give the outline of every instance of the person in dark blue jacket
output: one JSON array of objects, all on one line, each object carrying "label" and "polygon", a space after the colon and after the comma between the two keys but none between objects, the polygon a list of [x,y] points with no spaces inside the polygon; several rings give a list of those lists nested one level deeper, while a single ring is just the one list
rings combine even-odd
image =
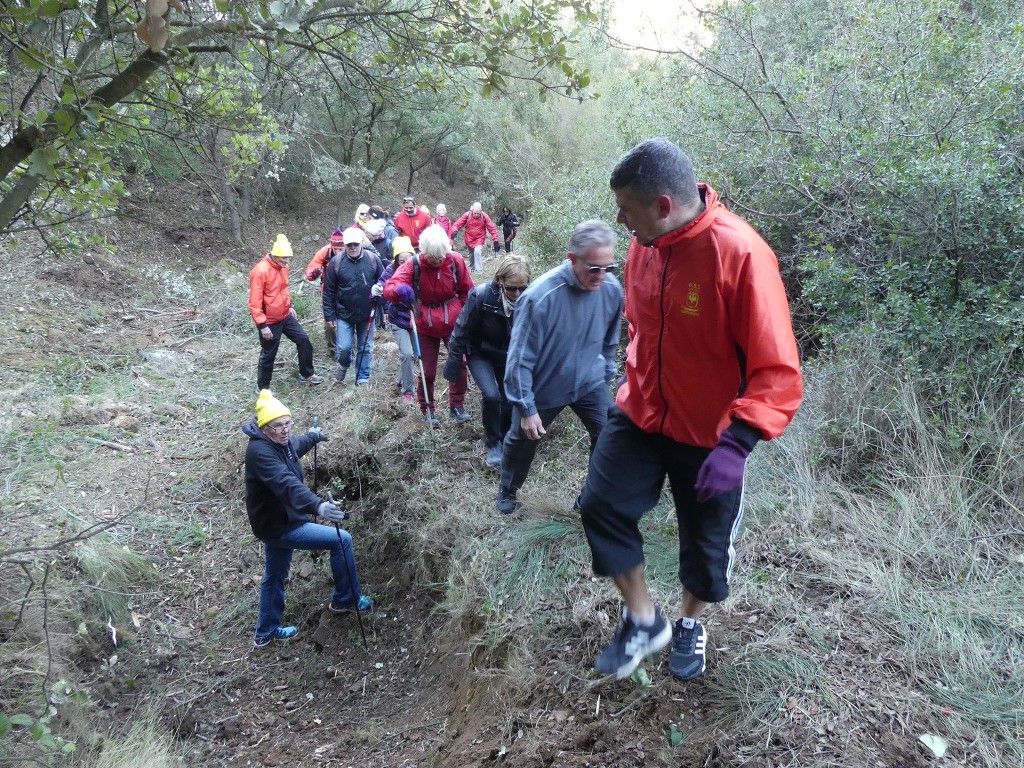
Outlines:
[{"label": "person in dark blue jacket", "polygon": [[501,467],[503,440],[511,425],[512,407],[505,394],[504,381],[509,342],[511,337],[516,302],[531,280],[530,264],[520,256],[511,255],[505,257],[496,268],[494,280],[471,291],[457,322],[449,342],[448,357],[443,372],[446,379],[453,381],[458,378],[461,359],[465,355],[469,370],[482,395],[482,421],[484,429],[484,441],[487,451],[485,462],[491,468]]},{"label": "person in dark blue jacket", "polygon": [[[329,439],[315,428],[300,436],[291,436],[293,422],[289,409],[264,388],[256,402],[256,416],[241,429],[249,438],[245,459],[245,492],[247,513],[253,533],[264,543],[265,565],[259,596],[259,615],[255,631],[254,647],[263,648],[273,640],[286,640],[296,636],[297,627],[281,625],[285,604],[285,581],[288,575],[294,550],[329,550],[334,589],[329,609],[337,613],[373,608],[375,600],[362,594],[355,564],[351,534],[335,526],[346,517],[338,506],[317,496],[304,484],[304,470],[300,460],[316,443]],[[336,525],[330,526],[310,522],[308,515],[319,515]]]},{"label": "person in dark blue jacket", "polygon": [[345,255],[333,258],[325,271],[322,298],[325,323],[337,329],[336,353],[338,366],[335,371],[335,380],[343,383],[355,348],[358,367],[356,373],[356,386],[369,384],[371,364],[373,329],[369,322],[376,299],[371,296],[371,290],[385,268],[376,250],[363,247],[363,231],[354,225],[343,232]]}]

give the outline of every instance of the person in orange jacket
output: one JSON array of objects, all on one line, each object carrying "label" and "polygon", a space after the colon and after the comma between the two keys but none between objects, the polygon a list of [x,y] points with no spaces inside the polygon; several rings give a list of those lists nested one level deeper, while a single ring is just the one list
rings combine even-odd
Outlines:
[{"label": "person in orange jacket", "polygon": [[[697,183],[690,159],[667,138],[647,140],[625,154],[609,179],[618,207],[618,221],[634,233],[625,264],[625,314],[629,329],[624,381],[594,450],[579,506],[596,574],[612,578],[625,603],[615,639],[596,657],[595,668],[620,680],[630,674],[645,656],[672,644],[669,665],[671,675],[686,681],[704,674],[707,634],[699,618],[707,604],[726,599],[735,558],[734,540],[741,521],[746,458],[757,442],[781,436],[802,401],[802,378],[787,298],[773,250],[745,220],[726,209],[711,186]],[[677,621],[666,620],[648,593],[640,520],[658,502],[666,475],[670,482],[678,528],[682,604]]]},{"label": "person in orange jacket", "polygon": [[[330,262],[334,257],[346,253],[341,229],[335,229],[330,238],[329,244],[317,250],[307,266],[304,275],[305,279],[310,282],[320,279],[320,293],[323,294],[323,275]],[[324,332],[329,352],[333,358],[336,346],[336,327],[324,320]]]},{"label": "person in orange jacket", "polygon": [[248,305],[251,316],[258,329],[261,348],[257,378],[257,391],[270,388],[274,364],[282,335],[287,336],[297,347],[299,366],[298,380],[303,383],[320,384],[324,379],[314,371],[312,344],[297,318],[290,296],[288,265],[293,251],[285,234],[279,234],[271,250],[257,264],[250,272]]},{"label": "person in orange jacket", "polygon": [[486,234],[490,234],[495,252],[500,251],[499,237],[496,227],[488,215],[482,211],[481,202],[474,202],[469,211],[465,212],[452,226],[450,236],[454,244],[456,235],[461,229],[465,228],[464,242],[466,246],[473,254],[473,272],[482,274],[483,268],[483,258],[482,251],[486,238]]}]

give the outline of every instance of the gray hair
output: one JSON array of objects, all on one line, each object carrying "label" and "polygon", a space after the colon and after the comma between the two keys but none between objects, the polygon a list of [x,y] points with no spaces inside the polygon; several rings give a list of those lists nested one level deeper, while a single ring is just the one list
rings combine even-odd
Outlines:
[{"label": "gray hair", "polygon": [[435,206],[436,215],[441,216],[446,216],[447,212],[446,206],[442,203],[437,203],[436,208]]},{"label": "gray hair", "polygon": [[428,257],[441,258],[451,251],[451,242],[443,227],[436,225],[432,225],[425,228],[420,236],[419,245],[421,252]]},{"label": "gray hair", "polygon": [[617,243],[616,235],[610,226],[602,220],[593,219],[578,224],[573,230],[569,243],[569,252],[579,255],[584,255],[590,248],[613,246]]},{"label": "gray hair", "polygon": [[470,212],[479,212],[482,210],[482,206],[480,202],[474,202],[471,206],[470,210],[472,211]]},{"label": "gray hair", "polygon": [[648,139],[633,148],[622,157],[613,170],[610,179],[610,186],[613,191],[623,190],[641,203],[649,203],[660,195],[668,195],[677,204],[687,209],[701,202],[691,160],[678,146],[665,137]]}]

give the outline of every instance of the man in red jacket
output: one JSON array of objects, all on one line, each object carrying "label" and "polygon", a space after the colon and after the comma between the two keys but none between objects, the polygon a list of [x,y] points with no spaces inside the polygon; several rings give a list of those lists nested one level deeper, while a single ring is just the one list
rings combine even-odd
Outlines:
[{"label": "man in red jacket", "polygon": [[403,198],[403,210],[394,218],[394,225],[400,234],[409,237],[414,248],[418,249],[420,236],[424,229],[432,225],[432,220],[430,215],[424,212],[417,207],[414,196],[408,195]]},{"label": "man in red jacket", "polygon": [[[644,657],[672,643],[670,672],[684,681],[704,674],[706,633],[699,619],[707,603],[725,600],[735,557],[734,538],[741,521],[745,460],[756,442],[780,436],[795,414],[802,400],[802,380],[787,300],[774,253],[751,226],[723,206],[713,188],[696,182],[691,161],[668,139],[650,139],[625,154],[609,179],[619,208],[618,221],[634,232],[624,272],[625,306],[629,340],[624,381],[594,451],[579,506],[596,574],[612,577],[623,598],[622,619],[612,643],[597,656],[597,671],[620,679],[630,675]],[[669,623],[652,601],[645,582],[643,543],[638,525],[643,515],[657,504],[666,475],[670,481],[678,524],[679,573],[684,595],[678,621]]]},{"label": "man in red jacket", "polygon": [[275,360],[282,335],[286,336],[296,344],[299,364],[298,381],[311,384],[320,384],[324,379],[314,372],[312,344],[298,320],[291,301],[289,286],[288,265],[293,251],[285,234],[279,234],[271,250],[251,271],[248,304],[251,316],[259,331],[261,350],[258,367],[257,390],[269,389]]},{"label": "man in red jacket", "polygon": [[495,253],[500,250],[497,228],[488,215],[482,211],[481,202],[474,202],[469,211],[465,212],[454,224],[450,236],[454,245],[457,232],[465,227],[464,240],[467,248],[473,253],[473,272],[482,274],[483,268],[483,257],[482,252],[486,239],[486,235],[490,233]]}]

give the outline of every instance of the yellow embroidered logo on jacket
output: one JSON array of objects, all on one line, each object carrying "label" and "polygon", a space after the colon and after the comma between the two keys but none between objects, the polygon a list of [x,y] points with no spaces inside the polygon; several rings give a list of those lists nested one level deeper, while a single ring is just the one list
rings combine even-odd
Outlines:
[{"label": "yellow embroidered logo on jacket", "polygon": [[696,283],[688,283],[688,291],[685,304],[681,308],[681,313],[693,316],[699,316],[700,312],[699,303],[700,284]]}]

